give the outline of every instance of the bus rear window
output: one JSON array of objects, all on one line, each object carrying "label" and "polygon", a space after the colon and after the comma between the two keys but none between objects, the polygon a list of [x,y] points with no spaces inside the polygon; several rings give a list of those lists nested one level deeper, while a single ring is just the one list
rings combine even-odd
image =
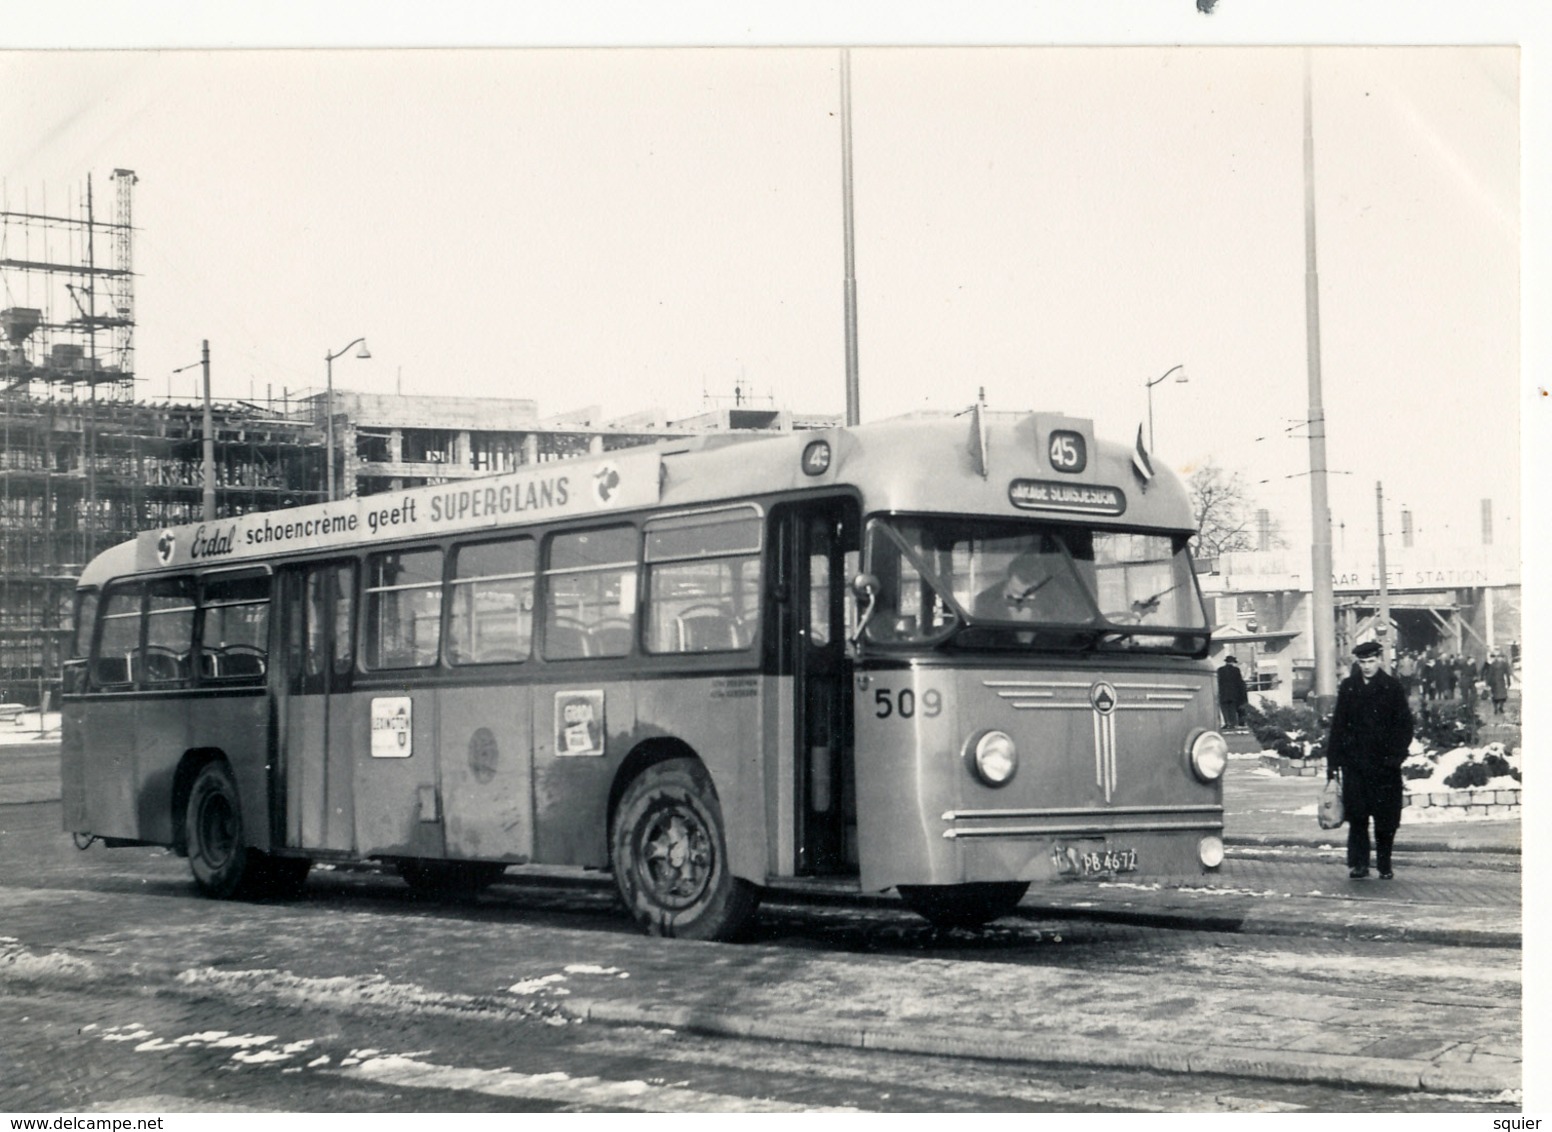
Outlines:
[{"label": "bus rear window", "polygon": [[77,592],[74,632],[72,639],[71,659],[80,659],[89,655],[91,635],[95,623],[99,599],[99,593],[94,588]]},{"label": "bus rear window", "polygon": [[134,671],[139,667],[142,593],[139,584],[108,588],[102,601],[101,627],[92,666],[92,682],[100,688],[125,687],[132,683]]}]

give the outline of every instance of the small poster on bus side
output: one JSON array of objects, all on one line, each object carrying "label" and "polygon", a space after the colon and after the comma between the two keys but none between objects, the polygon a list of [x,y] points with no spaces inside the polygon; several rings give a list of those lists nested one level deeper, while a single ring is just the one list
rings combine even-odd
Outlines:
[{"label": "small poster on bus side", "polygon": [[601,756],[605,753],[604,728],[604,693],[601,689],[560,691],[555,693],[555,752],[558,757]]},{"label": "small poster on bus side", "polygon": [[374,697],[371,701],[371,757],[376,758],[407,758],[412,756],[412,702],[410,696],[396,697]]}]

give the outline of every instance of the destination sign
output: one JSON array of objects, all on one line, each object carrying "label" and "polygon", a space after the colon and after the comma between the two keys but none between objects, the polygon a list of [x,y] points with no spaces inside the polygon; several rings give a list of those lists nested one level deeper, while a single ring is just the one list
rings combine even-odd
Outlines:
[{"label": "destination sign", "polygon": [[1071,512],[1119,516],[1126,511],[1126,496],[1120,488],[1107,485],[1088,485],[1077,483],[1030,479],[1016,479],[1010,482],[1008,491],[1010,503],[1021,509]]},{"label": "destination sign", "polygon": [[597,459],[532,465],[516,472],[275,511],[252,513],[232,518],[144,532],[137,536],[136,563],[138,569],[193,565],[202,566],[265,558],[297,551],[337,548],[410,537],[425,537],[649,505],[658,499],[660,456],[657,452],[625,451]]}]

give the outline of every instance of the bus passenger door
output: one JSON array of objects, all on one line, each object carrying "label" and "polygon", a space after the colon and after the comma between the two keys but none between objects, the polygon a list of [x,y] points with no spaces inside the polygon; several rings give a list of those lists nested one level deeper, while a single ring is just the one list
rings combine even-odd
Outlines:
[{"label": "bus passenger door", "polygon": [[791,671],[794,687],[794,751],[797,872],[801,875],[853,874],[857,869],[855,796],[852,751],[852,686],[847,634],[847,583],[858,567],[860,523],[852,500],[832,499],[784,508],[778,526],[782,563],[781,591],[787,598],[783,624],[783,668]]},{"label": "bus passenger door", "polygon": [[284,845],[293,848],[350,851],[354,849],[352,757],[348,698],[354,661],[353,613],[356,563],[331,561],[287,568],[280,573],[282,653],[283,665],[279,677],[279,766],[285,801]]}]

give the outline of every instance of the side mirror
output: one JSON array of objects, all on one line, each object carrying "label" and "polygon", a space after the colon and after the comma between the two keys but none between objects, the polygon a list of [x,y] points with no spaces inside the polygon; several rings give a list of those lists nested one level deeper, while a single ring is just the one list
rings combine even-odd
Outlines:
[{"label": "side mirror", "polygon": [[855,647],[860,640],[875,611],[876,601],[880,586],[876,577],[868,573],[858,573],[852,578],[851,587],[853,593],[859,600],[865,600],[866,604],[859,617],[857,625],[850,639],[850,643]]}]

